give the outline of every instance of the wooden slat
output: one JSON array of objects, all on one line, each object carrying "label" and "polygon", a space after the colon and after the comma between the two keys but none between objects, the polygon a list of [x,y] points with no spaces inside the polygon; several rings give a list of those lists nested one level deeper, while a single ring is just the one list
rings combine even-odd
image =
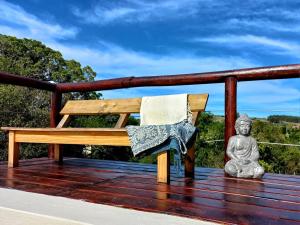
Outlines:
[{"label": "wooden slat", "polygon": [[192,112],[197,111],[204,111],[208,100],[208,94],[189,94],[188,96],[188,100],[190,107],[190,108]]},{"label": "wooden slat", "polygon": [[67,126],[70,121],[71,117],[70,115],[66,114],[65,114],[59,123],[56,127],[57,128],[62,128]]},{"label": "wooden slat", "polygon": [[141,98],[134,98],[130,99],[120,99],[98,100],[80,100],[68,101],[60,113],[62,114],[79,115],[93,115],[109,113],[114,113],[118,114],[125,113],[138,113],[140,110]]},{"label": "wooden slat", "polygon": [[83,132],[87,131],[94,132],[102,132],[100,131],[106,132],[110,132],[114,131],[119,132],[124,132],[127,130],[124,128],[29,128],[11,127],[1,127],[1,130],[8,131],[23,131],[42,132],[47,132],[45,131],[52,132],[52,131],[59,132],[66,132],[70,131],[77,132]]},{"label": "wooden slat", "polygon": [[[140,113],[141,98],[132,98],[130,99],[120,99],[98,100],[76,100],[68,101],[60,113],[64,115],[64,114],[75,115],[93,115],[109,113],[121,114],[124,113]],[[208,94],[188,94],[188,100],[192,111],[204,111],[208,98]]]},{"label": "wooden slat", "polygon": [[34,131],[15,131],[15,142],[32,143],[39,143],[62,144],[82,144],[99,145],[122,146],[130,146],[129,138],[126,131],[122,130],[123,131],[84,131],[80,132],[76,131]]},{"label": "wooden slat", "polygon": [[125,127],[126,124],[130,115],[131,114],[120,114],[120,116],[115,126],[115,128],[121,128]]}]

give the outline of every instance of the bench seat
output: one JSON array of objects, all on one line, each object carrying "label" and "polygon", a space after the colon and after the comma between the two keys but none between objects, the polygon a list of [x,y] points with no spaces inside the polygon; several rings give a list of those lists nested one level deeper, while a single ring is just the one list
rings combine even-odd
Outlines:
[{"label": "bench seat", "polygon": [[14,133],[14,142],[21,143],[35,143],[58,144],[75,144],[98,145],[123,146],[130,146],[130,144],[127,132],[125,128],[28,128],[6,127],[0,128],[5,131],[9,131],[10,133]]}]

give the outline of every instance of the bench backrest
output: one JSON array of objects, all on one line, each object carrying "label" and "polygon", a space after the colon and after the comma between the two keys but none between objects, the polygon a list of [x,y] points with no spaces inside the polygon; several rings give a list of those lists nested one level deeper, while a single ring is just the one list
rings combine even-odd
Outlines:
[{"label": "bench backrest", "polygon": [[[112,114],[120,114],[120,118],[116,126],[116,127],[120,127],[124,126],[127,120],[128,116],[132,113],[139,113],[141,104],[142,98],[131,98],[127,99],[119,99],[97,100],[72,100],[68,101],[60,112],[60,114],[64,116],[58,127],[63,127],[69,119],[71,115],[89,115]],[[193,117],[197,117],[199,112],[204,111],[205,109],[208,97],[208,94],[188,94],[188,100],[191,110],[193,113]],[[192,118],[195,120],[197,118]]]}]

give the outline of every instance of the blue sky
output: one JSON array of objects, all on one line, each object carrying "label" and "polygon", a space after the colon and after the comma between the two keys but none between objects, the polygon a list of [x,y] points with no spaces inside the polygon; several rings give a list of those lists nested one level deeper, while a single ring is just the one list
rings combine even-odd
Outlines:
[{"label": "blue sky", "polygon": [[[90,0],[80,1],[36,0],[4,1],[0,0],[0,33],[15,36],[21,38],[31,38],[41,41],[50,47],[60,51],[65,58],[78,60],[83,66],[90,65],[97,73],[97,80],[126,76],[142,76],[216,71],[243,68],[300,63],[300,2],[296,0],[270,0],[248,1],[232,0],[228,1],[208,0],[154,0],[150,1],[142,0],[108,0],[98,1]],[[238,112],[247,113],[251,116],[266,116],[270,114],[277,114],[300,115],[300,78],[295,79],[264,81],[242,82],[238,84]],[[199,93],[206,92],[210,94],[207,110],[217,114],[224,114],[224,84],[213,84],[211,85],[202,85],[167,87],[154,87],[125,89],[102,92],[105,98],[113,98],[182,93]]]}]

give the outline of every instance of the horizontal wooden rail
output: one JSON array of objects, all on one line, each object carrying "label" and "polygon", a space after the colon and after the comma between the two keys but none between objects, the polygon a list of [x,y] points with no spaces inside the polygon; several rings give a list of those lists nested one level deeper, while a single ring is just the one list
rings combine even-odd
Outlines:
[{"label": "horizontal wooden rail", "polygon": [[62,83],[57,85],[57,89],[61,92],[92,91],[108,90],[115,89],[135,87],[148,86],[161,86],[184,85],[200,84],[217,83],[225,82],[225,77],[235,77],[239,81],[265,80],[270,79],[300,78],[300,64],[295,64],[293,65],[289,65],[269,67],[265,67],[246,69],[234,70],[222,71],[218,72],[198,73],[186,74],[172,75],[158,76],[136,77],[128,77],[104,80],[91,82],[77,83]]},{"label": "horizontal wooden rail", "polygon": [[[201,84],[218,83],[225,83],[226,88],[225,95],[226,100],[225,113],[226,117],[225,124],[225,143],[227,143],[229,136],[234,135],[234,130],[233,123],[235,119],[236,111],[236,96],[237,82],[242,81],[267,80],[274,79],[300,78],[300,64],[287,65],[267,67],[252,68],[235,70],[231,70],[215,72],[198,73],[160,76],[134,77],[128,77],[90,82],[76,83],[68,83],[54,84],[44,81],[40,81],[35,79],[9,74],[4,72],[0,72],[0,83],[11,84],[52,91],[51,118],[51,126],[54,127],[57,123],[58,113],[60,108],[62,93],[71,92],[76,92],[97,91],[146,86],[164,86],[187,85]],[[53,156],[53,148],[49,147],[49,157]]]},{"label": "horizontal wooden rail", "polygon": [[42,81],[31,78],[15,75],[0,71],[0,83],[16,85],[35,88],[45,90],[62,92],[91,91],[95,91],[115,89],[146,86],[161,86],[184,85],[218,83],[225,82],[225,77],[235,77],[239,81],[265,80],[272,79],[300,78],[300,64],[295,64],[293,65],[288,65],[268,67],[264,67],[245,69],[223,71],[215,72],[197,73],[173,75],[137,77],[128,77],[103,80],[91,82],[54,84],[46,81]]},{"label": "horizontal wooden rail", "polygon": [[55,91],[56,89],[56,84],[51,83],[46,81],[42,81],[35,79],[21,76],[15,75],[0,71],[0,83],[7,84],[9,84],[21,86],[30,87],[38,89],[46,90],[51,91]]}]

